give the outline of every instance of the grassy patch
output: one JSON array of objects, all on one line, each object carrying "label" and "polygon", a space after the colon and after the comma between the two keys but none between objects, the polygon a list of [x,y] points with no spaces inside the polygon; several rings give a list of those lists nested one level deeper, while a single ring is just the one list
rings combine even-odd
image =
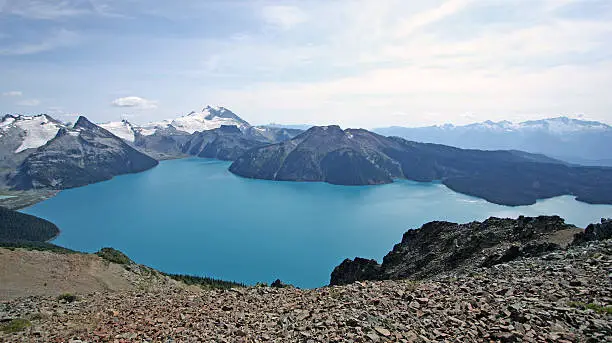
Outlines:
[{"label": "grassy patch", "polygon": [[171,274],[161,273],[177,281],[183,282],[188,285],[196,285],[201,287],[205,289],[228,289],[238,287],[245,287],[245,285],[237,282],[221,280],[212,278],[189,275]]},{"label": "grassy patch", "polygon": [[129,257],[120,251],[112,248],[102,248],[96,255],[110,262],[125,265],[132,264],[133,262]]},{"label": "grassy patch", "polygon": [[58,300],[68,302],[66,303],[71,303],[77,300],[77,296],[70,293],[65,293],[58,296]]},{"label": "grassy patch", "polygon": [[612,314],[612,306],[607,306],[599,305],[591,303],[577,302],[571,302],[570,301],[569,306],[582,309],[589,309],[599,313],[606,314]]},{"label": "grassy patch", "polygon": [[5,324],[0,324],[0,330],[5,333],[14,333],[22,331],[31,326],[31,322],[25,319],[17,318],[18,319],[14,319],[9,322]]}]

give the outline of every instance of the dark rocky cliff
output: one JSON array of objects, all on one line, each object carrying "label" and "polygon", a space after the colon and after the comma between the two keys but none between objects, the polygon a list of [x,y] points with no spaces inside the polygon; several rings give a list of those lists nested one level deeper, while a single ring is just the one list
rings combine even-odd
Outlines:
[{"label": "dark rocky cliff", "polygon": [[521,217],[517,219],[490,218],[484,221],[461,224],[439,221],[430,222],[418,229],[406,231],[400,243],[394,246],[392,251],[387,254],[380,265],[376,261],[359,258],[344,261],[332,271],[330,284],[334,285],[350,283],[358,280],[409,279],[421,279],[431,277],[444,272],[453,272],[472,271],[482,267],[488,267],[513,260],[523,256],[533,256],[565,247],[573,240],[575,234],[582,232],[582,230],[566,223],[559,216]]}]

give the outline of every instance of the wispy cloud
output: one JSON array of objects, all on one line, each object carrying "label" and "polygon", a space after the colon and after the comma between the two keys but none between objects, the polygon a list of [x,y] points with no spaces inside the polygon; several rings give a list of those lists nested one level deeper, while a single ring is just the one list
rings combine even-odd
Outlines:
[{"label": "wispy cloud", "polygon": [[24,94],[20,91],[9,91],[2,93],[3,96],[10,97],[18,97],[23,95]]},{"label": "wispy cloud", "polygon": [[36,99],[28,99],[24,100],[17,102],[17,105],[22,106],[29,106],[34,107],[32,106],[37,106],[41,103],[40,100]]},{"label": "wispy cloud", "polygon": [[142,109],[155,109],[158,105],[156,101],[150,100],[143,98],[135,96],[127,96],[129,97],[124,97],[113,100],[111,104],[117,107],[124,107]]},{"label": "wispy cloud", "polygon": [[298,7],[294,6],[278,5],[271,5],[265,6],[261,9],[261,15],[264,21],[269,24],[284,29],[290,29],[307,21],[308,18],[305,12]]},{"label": "wispy cloud", "polygon": [[0,48],[0,56],[9,56],[32,55],[60,48],[68,47],[78,43],[80,38],[78,34],[72,31],[63,29],[55,31],[49,36],[38,42],[17,42],[7,47]]},{"label": "wispy cloud", "polygon": [[55,1],[43,0],[6,0],[5,4],[0,9],[0,13],[15,15],[30,19],[55,20],[59,19],[79,16],[89,14],[102,13],[108,6],[99,2],[99,0],[59,0]]},{"label": "wispy cloud", "polygon": [[[92,110],[114,119],[125,108],[149,108],[150,119],[161,119],[203,104],[199,102],[225,103],[254,122],[283,121],[369,126],[387,124],[411,125],[491,119],[520,120],[524,118],[572,113],[587,113],[595,119],[612,122],[612,99],[603,91],[612,87],[612,7],[604,0],[544,0],[522,1],[490,0],[373,1],[369,0],[335,1],[229,1],[183,2],[181,8],[160,0],[98,0],[79,6],[77,0],[50,2],[56,10],[45,9],[46,14],[37,13],[33,0],[19,0],[28,3],[29,12],[14,20],[30,24],[29,18],[58,18],[54,20],[39,20],[31,31],[43,28],[52,34],[33,36],[9,29],[10,38],[1,41],[0,56],[34,54],[56,49],[54,64],[42,63],[44,53],[32,59],[4,58],[22,69],[18,73],[0,65],[0,77],[28,93],[41,94],[20,85],[52,89],[59,79],[65,80],[55,94],[48,95],[76,111]],[[86,26],[80,15],[93,9],[88,4],[97,4],[99,13],[113,11],[127,15],[131,20],[112,21],[101,15],[90,16]],[[161,103],[133,96],[119,99],[111,106],[97,98],[113,99],[126,94],[147,94]],[[80,33],[75,37],[56,35],[58,28],[68,28]],[[81,41],[85,42],[77,55],[63,48]],[[15,37],[28,37],[27,41],[16,41]],[[200,18],[206,18],[206,26],[201,26]],[[121,94],[111,91],[122,87]]]}]

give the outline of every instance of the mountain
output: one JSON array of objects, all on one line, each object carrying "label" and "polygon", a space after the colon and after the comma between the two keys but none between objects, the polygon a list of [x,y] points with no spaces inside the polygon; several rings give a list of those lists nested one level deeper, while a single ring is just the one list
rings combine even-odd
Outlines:
[{"label": "mountain", "polygon": [[401,127],[378,128],[373,131],[388,136],[396,136],[415,141],[443,144],[464,148],[494,150],[520,150],[535,153],[539,153],[561,159],[571,163],[590,165],[605,165],[612,166],[612,150],[606,148],[612,145],[612,127],[600,122],[557,117],[553,118],[515,123],[507,121],[496,122],[488,121],[463,126],[445,125],[413,128]]},{"label": "mountain", "polygon": [[[198,133],[216,130],[226,127],[237,127],[242,134],[240,145],[247,146],[252,145],[258,142],[275,143],[290,139],[302,132],[302,130],[278,127],[253,126],[233,112],[227,108],[206,106],[201,112],[194,111],[178,118],[149,123],[141,126],[133,124],[125,120],[100,124],[103,127],[141,151],[158,159],[181,157],[188,151],[196,151],[191,147],[199,142],[190,142],[191,140],[206,139],[202,137],[197,138]],[[236,140],[219,140],[216,144],[219,150],[231,150],[236,144]],[[233,156],[237,157],[235,152],[223,157]],[[229,146],[220,146],[227,142]],[[190,154],[199,156],[199,152]],[[246,140],[253,141],[248,144]]]},{"label": "mountain", "polygon": [[338,125],[312,128],[290,140],[250,150],[236,160],[230,167],[231,172],[244,177],[284,181],[322,181],[334,184],[351,185],[364,185],[389,183],[398,178],[403,178],[423,182],[439,180],[448,187],[458,192],[483,198],[494,203],[508,205],[521,205],[534,204],[536,200],[567,194],[576,195],[578,200],[590,203],[612,204],[612,168],[598,167],[573,167],[545,156],[513,151],[492,151],[468,150],[442,145],[412,142],[396,137],[386,137],[361,129],[342,130]]},{"label": "mountain", "polygon": [[282,128],[299,130],[303,131],[307,130],[313,126],[315,125],[301,124],[287,124],[269,123],[271,124],[264,125],[261,127],[274,128]]},{"label": "mountain", "polygon": [[11,188],[19,190],[32,189],[62,189],[76,187],[109,179],[117,175],[143,171],[156,166],[158,162],[152,158],[136,150],[108,131],[92,123],[85,118],[81,116],[72,127],[67,126],[61,127],[53,138],[32,152],[15,171],[8,176],[8,183]]},{"label": "mountain", "polygon": [[131,142],[135,141],[138,128],[133,125],[128,121],[124,119],[118,122],[111,122],[99,124],[98,125],[103,128],[110,132],[116,136],[126,141]]},{"label": "mountain", "polygon": [[612,238],[612,220],[602,219],[601,224],[590,224],[586,231],[565,223],[562,218],[556,216],[520,217],[516,219],[505,219],[492,217],[484,221],[461,224],[439,221],[430,222],[417,229],[407,231],[400,242],[383,259],[382,265],[373,260],[358,258],[345,260],[332,271],[330,285],[340,285],[362,280],[406,279],[419,280],[431,278],[444,273],[458,275],[473,272],[481,268],[487,268],[521,258],[538,256],[588,241],[604,240]]},{"label": "mountain", "polygon": [[50,140],[54,138],[57,133],[64,125],[47,115],[42,114],[37,116],[5,115],[0,122],[0,185],[9,173],[14,170],[37,148],[44,145]]},{"label": "mountain", "polygon": [[194,156],[233,161],[250,149],[263,146],[269,143],[265,142],[267,141],[254,139],[246,135],[236,126],[229,126],[223,125],[219,128],[200,132],[195,132],[182,147],[182,152]]}]

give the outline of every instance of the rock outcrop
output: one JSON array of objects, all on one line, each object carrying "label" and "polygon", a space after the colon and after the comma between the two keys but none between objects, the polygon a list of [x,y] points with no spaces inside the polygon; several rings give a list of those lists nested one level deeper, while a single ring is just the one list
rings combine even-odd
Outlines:
[{"label": "rock outcrop", "polygon": [[230,171],[243,177],[283,181],[322,181],[334,184],[349,185],[368,185],[389,183],[398,178],[403,178],[421,182],[440,181],[453,190],[482,198],[494,203],[508,205],[532,205],[536,200],[567,194],[575,195],[580,202],[612,204],[612,168],[598,167],[580,167],[570,166],[545,156],[516,151],[488,151],[460,149],[448,146],[413,142],[395,137],[386,137],[361,129],[342,130],[338,125],[312,128],[290,140],[249,150],[231,165]]},{"label": "rock outcrop", "polygon": [[360,280],[404,279],[423,279],[447,272],[467,272],[480,267],[490,267],[497,264],[506,263],[521,257],[539,256],[544,253],[564,248],[572,242],[574,235],[583,231],[572,225],[567,224],[559,216],[521,217],[517,219],[490,218],[482,222],[473,222],[464,224],[436,221],[424,224],[421,228],[407,231],[400,242],[385,256],[381,265],[372,260],[357,259],[344,261],[332,271],[330,285],[345,284]]},{"label": "rock outcrop", "polygon": [[589,224],[584,232],[578,233],[575,238],[575,243],[579,244],[585,242],[590,241],[603,240],[612,238],[612,219],[608,219],[602,218],[600,223]]}]

